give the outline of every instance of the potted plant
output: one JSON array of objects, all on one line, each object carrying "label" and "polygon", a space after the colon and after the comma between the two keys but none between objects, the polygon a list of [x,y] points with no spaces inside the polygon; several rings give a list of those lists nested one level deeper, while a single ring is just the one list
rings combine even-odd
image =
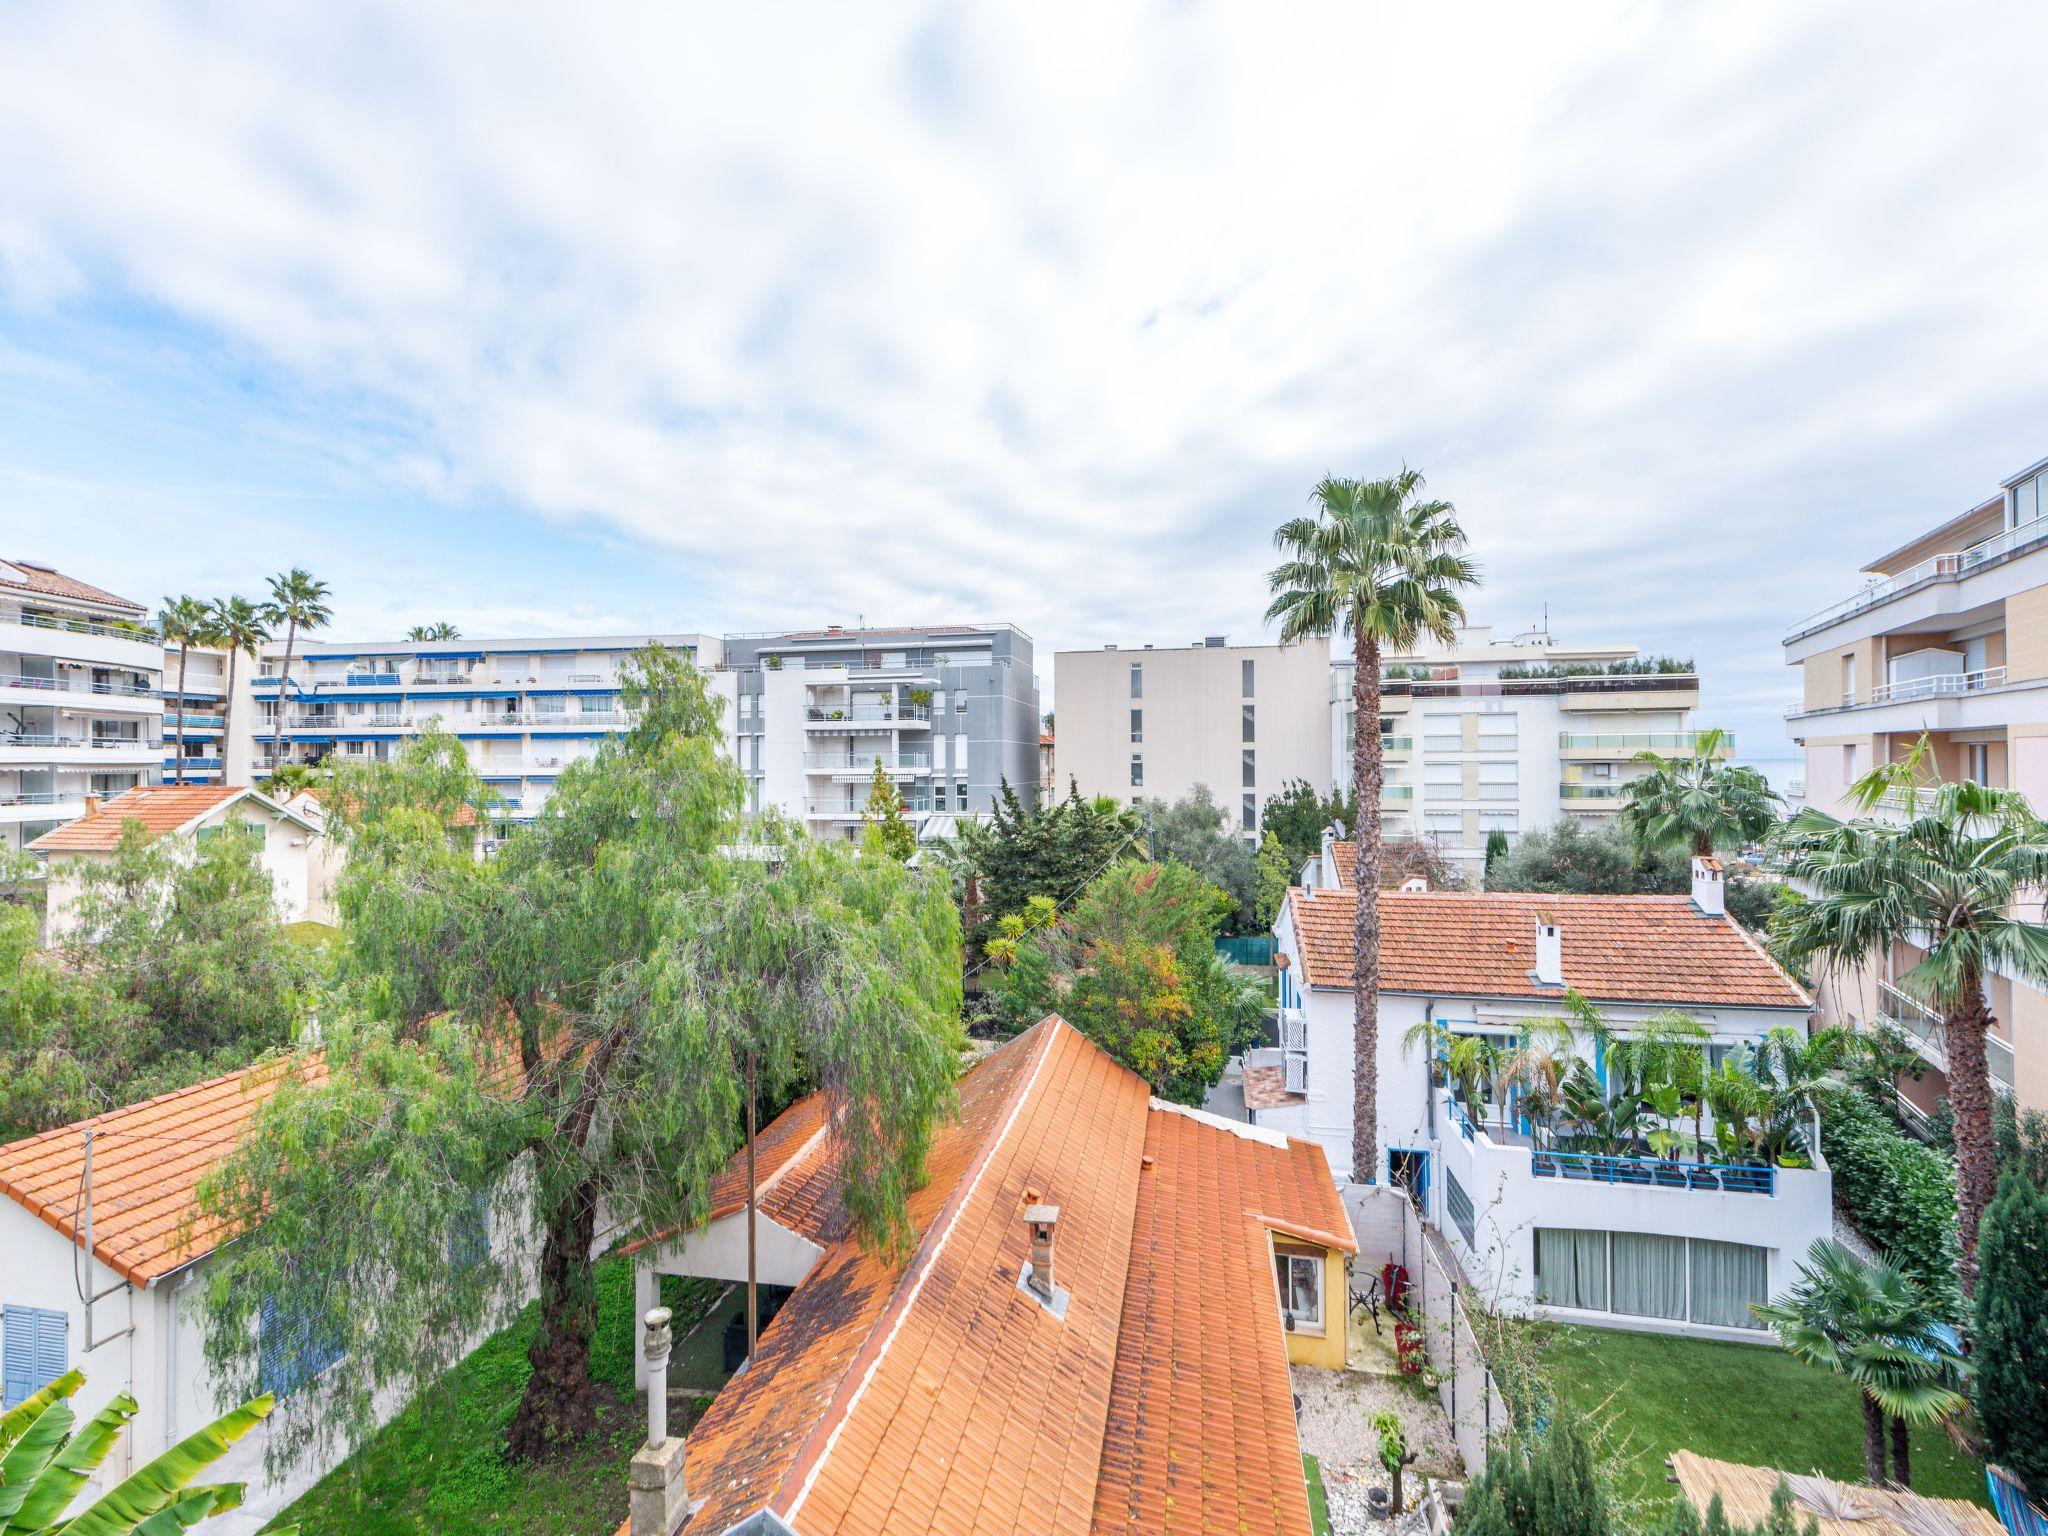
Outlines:
[{"label": "potted plant", "polygon": [[779,655],[771,654],[765,660],[765,666],[768,671],[782,671],[783,661]]},{"label": "potted plant", "polygon": [[934,696],[933,691],[927,688],[918,687],[910,689],[907,696],[910,703],[918,707],[928,707],[932,702]]}]

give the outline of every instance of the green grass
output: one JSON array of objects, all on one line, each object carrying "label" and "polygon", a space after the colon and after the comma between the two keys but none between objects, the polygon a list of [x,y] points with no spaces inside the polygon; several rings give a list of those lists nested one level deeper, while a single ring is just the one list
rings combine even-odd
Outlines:
[{"label": "green grass", "polygon": [[1313,1532],[1318,1536],[1332,1536],[1332,1527],[1327,1504],[1327,1496],[1318,1458],[1305,1454],[1303,1458],[1304,1471]]},{"label": "green grass", "polygon": [[[633,1389],[634,1289],[631,1261],[611,1258],[596,1266],[598,1317],[592,1352],[592,1373],[600,1402],[600,1430],[589,1442],[541,1465],[514,1465],[502,1456],[503,1439],[530,1371],[526,1355],[537,1329],[538,1305],[530,1305],[510,1327],[485,1342],[407,1411],[394,1419],[283,1514],[277,1524],[298,1524],[304,1536],[467,1536],[488,1531],[513,1536],[610,1536],[626,1515],[626,1469],[645,1428]],[[663,1303],[675,1310],[678,1333],[687,1329],[719,1292],[717,1282],[664,1276]]]},{"label": "green grass", "polygon": [[[1802,1362],[1774,1347],[1598,1329],[1544,1328],[1546,1364],[1563,1409],[1603,1422],[1621,1456],[1617,1478],[1623,1498],[1660,1501],[1671,1494],[1663,1459],[1682,1448],[1719,1459],[1860,1481],[1863,1475],[1862,1422],[1856,1391],[1845,1379]],[[1923,1426],[1911,1432],[1913,1487],[1920,1493],[1987,1503],[1982,1464],[1954,1449],[1937,1426]]]}]

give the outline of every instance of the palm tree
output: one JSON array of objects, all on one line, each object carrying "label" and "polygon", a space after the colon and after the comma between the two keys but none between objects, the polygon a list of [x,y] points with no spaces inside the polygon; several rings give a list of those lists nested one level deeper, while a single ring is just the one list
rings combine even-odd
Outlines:
[{"label": "palm tree", "polygon": [[331,621],[331,611],[325,604],[329,586],[296,567],[286,573],[270,578],[270,598],[262,605],[261,614],[264,623],[273,627],[282,623],[288,628],[272,742],[272,768],[279,766],[282,732],[289,701],[290,684],[289,677],[296,639],[300,631],[322,628]]},{"label": "palm tree", "polygon": [[272,637],[263,610],[246,598],[232,596],[225,599],[217,599],[213,605],[211,624],[214,642],[226,648],[228,665],[222,725],[223,783],[231,782],[230,754],[232,717],[238,657],[244,655],[255,658],[258,645]]},{"label": "palm tree", "polygon": [[1781,799],[1757,770],[1720,761],[1723,750],[1733,743],[1723,730],[1711,729],[1697,733],[1691,757],[1667,760],[1647,750],[1636,755],[1635,762],[1650,770],[1624,786],[1623,820],[1645,852],[1685,851],[1700,857],[1711,856],[1717,847],[1736,846],[1762,838],[1776,824]]},{"label": "palm tree", "polygon": [[185,777],[185,695],[189,650],[192,645],[209,643],[211,610],[208,604],[190,595],[174,598],[166,597],[157,623],[164,643],[178,647],[179,661],[176,700],[175,760],[174,783],[183,785]]},{"label": "palm tree", "polygon": [[1287,557],[1267,575],[1273,598],[1265,617],[1279,620],[1281,644],[1347,632],[1353,645],[1353,775],[1356,815],[1354,989],[1353,1180],[1364,1184],[1377,1181],[1378,958],[1382,764],[1380,733],[1382,647],[1409,649],[1425,634],[1451,644],[1464,612],[1459,590],[1478,582],[1478,566],[1464,554],[1465,535],[1449,502],[1420,499],[1422,475],[1406,468],[1395,477],[1374,481],[1327,478],[1313,492],[1314,515],[1290,520],[1275,531],[1275,544]]},{"label": "palm tree", "polygon": [[2048,985],[2048,926],[2013,915],[2019,893],[2048,881],[2048,829],[2018,792],[1933,776],[1932,748],[1925,736],[1902,761],[1880,766],[1851,786],[1850,801],[1867,814],[1889,795],[1904,811],[1898,822],[1863,816],[1846,823],[1813,807],[1801,812],[1780,835],[1788,876],[1812,890],[1809,899],[1782,907],[1773,929],[1794,959],[1854,966],[1890,952],[1897,942],[1924,948],[1924,957],[1896,981],[1941,1016],[1958,1169],[1958,1275],[1965,1297],[1974,1292],[1978,1228],[1996,1187],[1996,1159],[1986,1042],[1993,1022],[1984,985],[1994,968],[2036,986]]},{"label": "palm tree", "polygon": [[451,641],[461,638],[457,627],[445,621],[440,621],[430,625],[416,625],[409,629],[406,638],[412,642],[428,642]]},{"label": "palm tree", "polygon": [[1898,1487],[1910,1488],[1909,1425],[1943,1418],[1959,1410],[1965,1400],[1954,1386],[1963,1364],[1959,1337],[1912,1279],[1886,1259],[1864,1261],[1830,1239],[1815,1242],[1793,1288],[1776,1303],[1752,1304],[1752,1313],[1771,1326],[1784,1346],[1797,1357],[1844,1375],[1860,1390],[1867,1480],[1881,1487],[1887,1481],[1886,1430],[1889,1418],[1892,1478]]}]

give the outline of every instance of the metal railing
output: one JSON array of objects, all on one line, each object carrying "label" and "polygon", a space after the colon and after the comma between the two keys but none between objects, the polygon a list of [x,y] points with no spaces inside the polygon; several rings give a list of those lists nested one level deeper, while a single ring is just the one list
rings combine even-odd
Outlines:
[{"label": "metal railing", "polygon": [[1697,673],[1634,673],[1617,675],[1597,674],[1535,678],[1427,680],[1386,679],[1382,690],[1384,695],[1420,697],[1511,697],[1569,693],[1699,692],[1699,681]]},{"label": "metal railing", "polygon": [[929,706],[906,704],[899,706],[854,706],[838,709],[824,709],[814,706],[806,709],[806,723],[813,725],[831,725],[851,722],[896,721],[927,721],[930,716]]},{"label": "metal railing", "polygon": [[1568,1152],[1531,1149],[1532,1176],[1655,1187],[1697,1192],[1775,1195],[1775,1167],[1717,1163],[1686,1163],[1663,1158]]},{"label": "metal railing", "polygon": [[878,759],[885,772],[925,772],[931,769],[933,760],[931,754],[894,754],[852,755],[841,753],[806,753],[805,765],[808,770],[837,772],[872,771]]},{"label": "metal railing", "polygon": [[[1969,672],[1934,675],[1877,684],[1871,691],[1870,704],[1882,704],[1922,698],[1955,695],[2001,687],[2007,681],[2007,668],[2001,666]],[[1845,707],[1849,707],[1854,701],[1845,697]]]},{"label": "metal railing", "polygon": [[1623,786],[1619,784],[1591,784],[1566,782],[1559,785],[1559,794],[1561,799],[1618,799],[1623,793]]},{"label": "metal railing", "polygon": [[2048,538],[2048,517],[2038,517],[1963,550],[1937,555],[1870,585],[1800,621],[1786,637],[1788,643],[1934,580],[1956,580],[1992,561]]},{"label": "metal railing", "polygon": [[12,792],[0,795],[0,807],[29,805],[36,806],[59,804],[68,801],[82,801],[89,792],[81,789],[73,791],[50,791]]},{"label": "metal railing", "polygon": [[37,613],[22,613],[18,621],[24,626],[68,633],[91,634],[125,639],[145,644],[157,644],[157,637],[154,632],[138,625],[90,621]]},{"label": "metal railing", "polygon": [[0,746],[48,748],[71,748],[84,747],[99,749],[156,750],[162,745],[140,738],[112,737],[85,737],[29,732],[0,732]]},{"label": "metal railing", "polygon": [[345,687],[394,687],[399,685],[401,675],[396,672],[348,673],[341,681]]},{"label": "metal railing", "polygon": [[[1877,987],[1884,1005],[1879,1017],[1914,1044],[1922,1056],[1945,1072],[1949,1071],[1945,1035],[1945,1021],[1940,1013],[1894,984],[1880,980]],[[1987,1068],[1995,1088],[2010,1093],[2014,1080],[2014,1051],[2011,1043],[1995,1035],[1987,1034],[1985,1043]]]},{"label": "metal railing", "polygon": [[[852,802],[834,799],[807,798],[804,802],[806,815],[815,817],[858,818],[865,816],[865,799]],[[903,809],[908,812],[927,812],[934,809],[931,797],[907,796],[903,798]]]},{"label": "metal railing", "polygon": [[[1695,750],[1702,732],[1674,732],[1600,734],[1560,733],[1559,744],[1564,750],[1594,750],[1626,752],[1675,750],[1689,752]],[[1732,755],[1734,744],[1733,735],[1724,735],[1726,755]]]},{"label": "metal railing", "polygon": [[31,676],[18,675],[0,675],[0,686],[48,691],[122,697],[156,698],[160,693],[156,687],[130,683],[103,683]]}]

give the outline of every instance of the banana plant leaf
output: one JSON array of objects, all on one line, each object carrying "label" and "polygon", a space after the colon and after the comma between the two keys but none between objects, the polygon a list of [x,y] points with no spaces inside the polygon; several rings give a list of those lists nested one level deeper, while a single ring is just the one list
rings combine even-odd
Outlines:
[{"label": "banana plant leaf", "polygon": [[275,1405],[273,1395],[265,1394],[219,1418],[159,1456],[99,1498],[81,1514],[64,1524],[52,1536],[131,1536],[143,1522],[170,1508],[193,1478],[263,1420]]},{"label": "banana plant leaf", "polygon": [[200,1521],[239,1507],[243,1500],[242,1484],[221,1484],[195,1487],[178,1496],[172,1503],[134,1528],[133,1536],[176,1536]]},{"label": "banana plant leaf", "polygon": [[30,1536],[43,1531],[67,1509],[91,1474],[105,1458],[137,1411],[137,1401],[127,1393],[120,1393],[65,1445],[54,1461],[37,1476],[19,1509],[0,1531],[0,1536]]},{"label": "banana plant leaf", "polygon": [[60,1400],[49,1402],[13,1443],[0,1463],[0,1515],[10,1519],[23,1507],[39,1479],[64,1446],[75,1420],[75,1414],[68,1404]]},{"label": "banana plant leaf", "polygon": [[10,1447],[52,1402],[74,1395],[84,1384],[86,1379],[82,1372],[73,1369],[51,1382],[0,1417],[0,1452]]}]

